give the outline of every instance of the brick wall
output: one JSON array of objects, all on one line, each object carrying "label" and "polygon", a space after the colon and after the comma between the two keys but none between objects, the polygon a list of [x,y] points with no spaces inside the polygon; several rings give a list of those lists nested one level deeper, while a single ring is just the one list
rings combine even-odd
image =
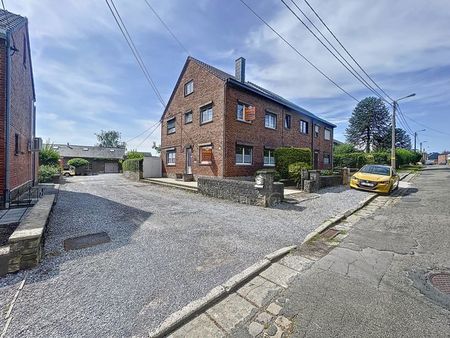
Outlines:
[{"label": "brick wall", "polygon": [[[173,98],[163,119],[161,133],[161,145],[162,171],[164,176],[174,177],[176,173],[185,173],[186,147],[192,147],[192,170],[195,175],[222,176],[222,160],[223,154],[222,150],[223,134],[223,121],[224,82],[193,61],[189,59],[184,73],[174,94]],[[213,121],[202,125],[200,123],[200,107],[208,102],[212,102],[213,108]],[[200,150],[199,145],[204,144],[212,144],[212,163],[207,165],[200,163]],[[167,166],[166,159],[167,148],[176,148],[176,166]],[[176,118],[176,132],[172,134],[167,134],[167,121],[174,117]],[[184,84],[193,79],[194,89],[193,93],[187,96],[184,95]],[[191,123],[185,124],[184,113],[192,109],[193,116]]]},{"label": "brick wall", "polygon": [[5,162],[6,158],[5,145],[5,135],[6,101],[6,86],[5,88],[6,82],[5,74],[6,66],[6,41],[0,38],[0,203],[3,199],[3,192],[5,188]]}]

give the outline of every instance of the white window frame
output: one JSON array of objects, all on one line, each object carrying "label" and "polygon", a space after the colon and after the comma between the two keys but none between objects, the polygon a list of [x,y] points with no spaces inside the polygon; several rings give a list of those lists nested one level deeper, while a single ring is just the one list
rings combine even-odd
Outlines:
[{"label": "white window frame", "polygon": [[[270,112],[266,111],[265,114],[265,127],[269,129],[273,129],[273,130],[277,129],[277,114]],[[274,126],[271,125],[271,122],[274,122]]]},{"label": "white window frame", "polygon": [[187,96],[193,93],[194,89],[194,85],[193,80],[191,80],[186,83],[185,82],[184,89],[184,96]]},{"label": "white window frame", "polygon": [[[210,104],[205,106],[204,106],[200,108],[200,124],[203,124],[208,123],[213,121],[213,108],[212,104]],[[208,120],[204,120],[204,115],[202,115],[206,112],[211,112],[207,114],[211,116],[210,117]]]},{"label": "white window frame", "polygon": [[[324,139],[327,140],[331,140],[331,130],[327,128],[325,128],[324,131]],[[328,134],[328,138],[327,136]]]},{"label": "white window frame", "polygon": [[[324,153],[323,158],[323,163],[324,165],[328,165],[331,164],[331,154],[329,153]],[[327,158],[327,162],[325,161]]]},{"label": "white window frame", "polygon": [[[167,121],[167,134],[172,134],[176,132],[176,118],[175,117],[168,120]],[[171,128],[169,128],[169,123],[172,122],[173,120],[173,127]]]},{"label": "white window frame", "polygon": [[[236,120],[243,122],[249,122],[245,120],[245,116],[244,111],[245,107],[246,107],[250,106],[241,102],[238,102],[236,108]],[[242,107],[242,110],[240,112],[241,116],[239,116],[239,107]]]},{"label": "white window frame", "polygon": [[[238,165],[248,166],[252,165],[253,161],[253,147],[249,146],[241,145],[236,145],[235,154],[235,164]],[[245,149],[250,150],[250,155],[246,155],[245,153]],[[250,156],[250,161],[245,161],[245,156]],[[238,147],[242,148],[242,153],[238,153]],[[238,161],[238,155],[242,156],[241,159],[241,161]]]},{"label": "white window frame", "polygon": [[316,124],[314,126],[314,135],[316,138],[319,137],[320,133],[320,126]]},{"label": "white window frame", "polygon": [[304,120],[300,120],[300,133],[304,134],[308,134],[309,124],[308,122]]},{"label": "white window frame", "polygon": [[[263,152],[264,162],[264,166],[268,166],[272,167],[275,166],[274,150],[272,149],[270,149],[264,148],[264,154]],[[268,156],[266,156],[266,152],[268,152]],[[267,162],[266,160],[267,158]]]},{"label": "white window frame", "polygon": [[[176,164],[176,150],[167,150],[166,153],[166,158],[167,166],[175,166]],[[174,156],[171,156],[172,155]]]},{"label": "white window frame", "polygon": [[[284,128],[287,129],[291,129],[292,125],[292,115],[288,114],[285,114],[284,119]],[[289,121],[289,126],[287,126],[287,117]]]},{"label": "white window frame", "polygon": [[212,152],[213,147],[211,146],[199,146],[199,154],[200,164],[205,165],[211,165],[212,163],[212,161],[203,161],[202,156],[202,149],[211,149]]}]

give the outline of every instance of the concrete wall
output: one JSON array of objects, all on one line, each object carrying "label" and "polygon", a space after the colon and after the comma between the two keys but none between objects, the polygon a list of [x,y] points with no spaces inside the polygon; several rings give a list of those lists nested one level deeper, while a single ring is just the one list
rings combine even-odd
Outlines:
[{"label": "concrete wall", "polygon": [[320,176],[319,185],[319,189],[327,187],[336,186],[342,185],[342,180],[343,180],[341,175],[334,175],[330,176]]},{"label": "concrete wall", "polygon": [[143,177],[146,178],[155,178],[162,177],[162,165],[161,158],[159,157],[144,157],[143,162]]}]

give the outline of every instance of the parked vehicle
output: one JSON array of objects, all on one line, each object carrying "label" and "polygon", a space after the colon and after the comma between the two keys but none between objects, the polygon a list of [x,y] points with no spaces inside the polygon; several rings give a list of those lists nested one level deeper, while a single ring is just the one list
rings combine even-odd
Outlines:
[{"label": "parked vehicle", "polygon": [[426,160],[425,163],[427,165],[434,165],[435,164],[434,160]]},{"label": "parked vehicle", "polygon": [[76,168],[73,166],[64,166],[62,171],[62,175],[66,177],[73,176],[75,176],[76,172],[75,171]]},{"label": "parked vehicle", "polygon": [[393,168],[389,166],[383,165],[366,165],[351,177],[350,187],[357,189],[372,191],[380,193],[388,194],[397,189],[400,181],[399,176]]}]

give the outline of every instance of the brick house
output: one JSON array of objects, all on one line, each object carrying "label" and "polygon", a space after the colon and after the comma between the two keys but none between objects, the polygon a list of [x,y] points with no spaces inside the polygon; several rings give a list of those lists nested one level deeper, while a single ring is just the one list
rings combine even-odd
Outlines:
[{"label": "brick house", "polygon": [[12,200],[37,182],[38,153],[34,150],[39,149],[40,140],[35,138],[35,95],[27,19],[0,9],[0,139],[0,185],[1,195],[0,207],[7,207]]},{"label": "brick house", "polygon": [[115,148],[95,146],[88,146],[65,144],[54,144],[52,147],[59,152],[62,166],[68,166],[68,160],[75,158],[81,158],[86,159],[89,163],[88,167],[83,169],[83,173],[97,174],[102,173],[118,173],[120,169],[119,161],[123,160],[125,153],[125,148]]},{"label": "brick house", "polygon": [[240,58],[235,61],[236,74],[233,76],[191,57],[188,57],[162,117],[161,142],[161,156],[163,164],[163,176],[178,177],[182,175],[231,177],[252,176],[257,169],[274,166],[274,149],[281,147],[305,147],[312,149],[314,167],[319,169],[332,168],[333,129],[335,126],[291,102],[255,84],[245,81],[245,59]]},{"label": "brick house", "polygon": [[441,165],[446,165],[450,163],[450,153],[448,152],[443,152],[443,153],[438,155],[437,163]]}]

